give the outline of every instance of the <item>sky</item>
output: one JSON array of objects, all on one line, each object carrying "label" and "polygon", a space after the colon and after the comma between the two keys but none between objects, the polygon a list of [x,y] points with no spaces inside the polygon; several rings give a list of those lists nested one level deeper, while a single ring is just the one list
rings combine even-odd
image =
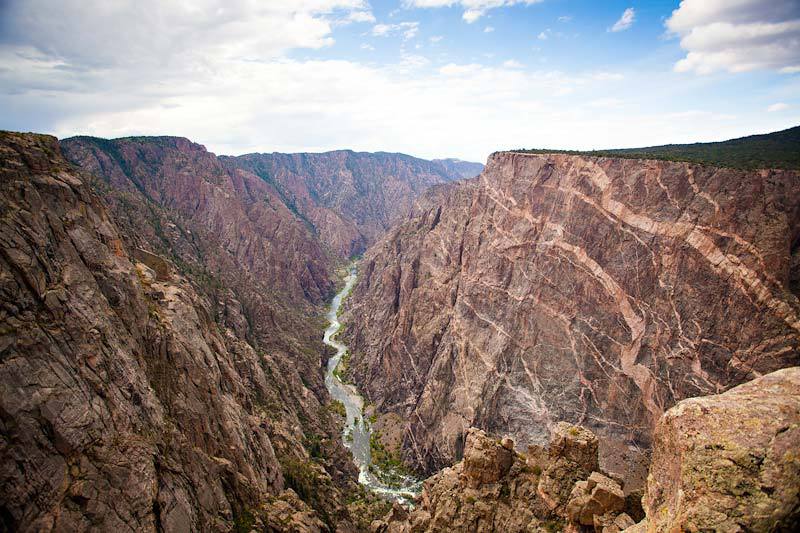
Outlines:
[{"label": "sky", "polygon": [[138,135],[183,135],[219,154],[315,151],[342,149],[402,152],[426,158],[452,157],[482,162],[493,151],[526,147],[585,149],[712,141],[783,129],[800,124],[800,0],[623,0],[0,0],[0,129],[49,133],[62,138],[78,134],[111,137]]}]

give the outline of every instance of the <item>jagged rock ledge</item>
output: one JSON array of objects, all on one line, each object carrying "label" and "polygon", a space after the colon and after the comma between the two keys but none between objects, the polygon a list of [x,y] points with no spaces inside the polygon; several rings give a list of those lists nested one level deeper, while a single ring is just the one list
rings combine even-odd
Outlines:
[{"label": "jagged rock ledge", "polygon": [[397,506],[387,516],[371,525],[374,533],[471,532],[565,532],[628,533],[687,531],[796,531],[800,520],[800,366],[772,373],[719,395],[686,400],[669,410],[659,421],[655,434],[653,458],[645,494],[635,491],[625,494],[624,483],[616,473],[602,472],[598,466],[598,438],[585,428],[563,423],[556,425],[548,451],[533,445],[524,453],[515,452],[512,439],[496,440],[477,428],[468,429],[463,460],[426,480],[417,508],[410,512]]}]

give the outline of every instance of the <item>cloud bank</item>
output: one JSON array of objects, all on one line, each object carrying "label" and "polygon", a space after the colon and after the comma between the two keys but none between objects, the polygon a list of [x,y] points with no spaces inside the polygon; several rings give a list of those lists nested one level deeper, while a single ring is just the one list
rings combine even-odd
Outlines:
[{"label": "cloud bank", "polygon": [[722,70],[734,73],[763,69],[773,70],[785,73],[800,72],[800,3],[796,0],[683,0],[666,23],[668,30],[679,37],[681,46],[687,53],[686,57],[677,62],[674,67],[677,72],[691,72],[706,74]]}]

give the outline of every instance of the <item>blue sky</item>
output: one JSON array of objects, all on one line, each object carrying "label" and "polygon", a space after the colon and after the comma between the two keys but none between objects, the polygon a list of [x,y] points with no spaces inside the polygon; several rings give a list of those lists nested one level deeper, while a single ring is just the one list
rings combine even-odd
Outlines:
[{"label": "blue sky", "polygon": [[120,1],[111,3],[91,0],[5,0],[0,7],[0,128],[51,133],[63,137],[78,134],[106,136],[173,134],[189,137],[218,153],[236,154],[254,151],[317,151],[341,148],[400,151],[424,157],[456,157],[482,161],[491,151],[520,147],[600,148],[717,140],[800,125],[800,2],[793,0],[576,1],[564,0],[272,0]]}]

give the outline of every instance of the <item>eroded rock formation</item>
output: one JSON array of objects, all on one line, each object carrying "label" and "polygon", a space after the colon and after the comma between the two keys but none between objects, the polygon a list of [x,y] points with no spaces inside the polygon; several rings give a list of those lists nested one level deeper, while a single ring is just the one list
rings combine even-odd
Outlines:
[{"label": "eroded rock formation", "polygon": [[579,531],[598,522],[597,532],[616,533],[615,523],[633,525],[633,521],[625,511],[638,515],[641,506],[635,500],[629,510],[620,485],[608,476],[594,470],[598,462],[596,437],[584,428],[561,423],[546,456],[524,455],[514,452],[514,443],[509,437],[500,441],[475,428],[467,430],[463,460],[452,467],[443,470],[427,480],[417,506],[409,513],[397,508],[382,520],[373,523],[372,530],[379,533],[466,532],[530,532]]},{"label": "eroded rock formation", "polygon": [[556,420],[580,424],[601,435],[601,454],[604,464],[626,466],[651,445],[652,431],[661,413],[683,398],[720,392],[746,380],[800,362],[800,311],[796,282],[800,260],[800,174],[792,171],[743,171],[672,162],[614,159],[564,155],[495,153],[479,178],[433,188],[418,201],[412,215],[366,253],[344,322],[352,325],[345,333],[352,352],[351,375],[381,412],[395,412],[407,421],[403,444],[407,461],[428,473],[460,456],[466,429],[473,425],[499,434],[510,433],[521,445],[545,443]]}]

